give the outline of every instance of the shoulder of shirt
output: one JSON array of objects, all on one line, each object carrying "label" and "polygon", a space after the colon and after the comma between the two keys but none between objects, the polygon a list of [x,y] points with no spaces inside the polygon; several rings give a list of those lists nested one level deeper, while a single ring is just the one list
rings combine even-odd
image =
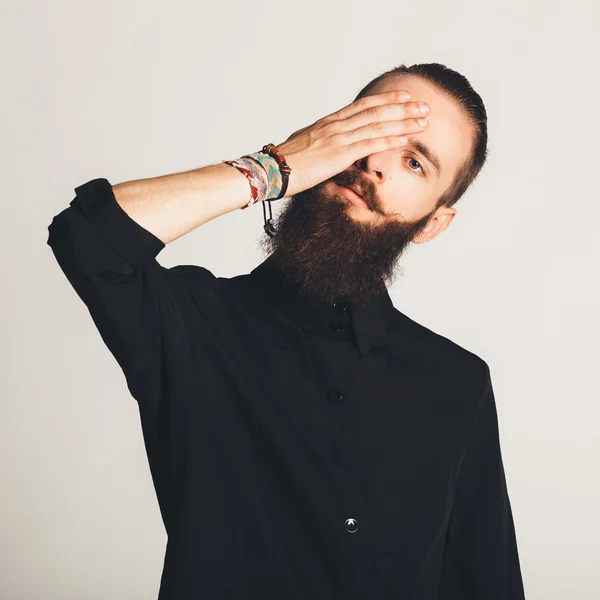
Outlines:
[{"label": "shoulder of shirt", "polygon": [[224,301],[234,295],[235,284],[243,277],[236,275],[230,277],[217,275],[207,267],[194,264],[181,264],[165,268],[185,289],[187,294],[196,299],[202,298],[211,300],[215,306],[219,305],[221,309],[225,307]]},{"label": "shoulder of shirt", "polygon": [[222,278],[218,277],[209,269],[202,266],[190,264],[181,264],[166,268],[166,271],[178,281],[186,290],[192,296],[215,297],[217,290],[217,284]]},{"label": "shoulder of shirt", "polygon": [[414,320],[394,306],[392,313],[393,315],[389,330],[391,334],[392,344],[396,341],[401,344],[413,344],[416,352],[420,350],[424,358],[432,366],[437,363],[443,370],[451,369],[474,382],[481,391],[485,390],[490,379],[490,367],[486,360],[474,352],[443,335]]},{"label": "shoulder of shirt", "polygon": [[205,267],[193,264],[180,264],[168,268],[168,270],[176,275],[181,279],[191,282],[200,282],[214,280],[218,278],[212,271]]}]

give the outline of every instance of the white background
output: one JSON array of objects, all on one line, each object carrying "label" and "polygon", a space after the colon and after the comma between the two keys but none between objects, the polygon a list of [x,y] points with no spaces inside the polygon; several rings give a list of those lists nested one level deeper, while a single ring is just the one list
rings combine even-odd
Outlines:
[{"label": "white background", "polygon": [[[46,242],[49,221],[73,199],[75,187],[100,176],[114,183],[191,169],[256,151],[269,142],[280,143],[296,130],[348,104],[368,81],[400,63],[440,62],[466,75],[484,100],[489,116],[489,159],[476,182],[455,207],[459,211],[450,229],[428,244],[412,246],[402,261],[403,274],[389,291],[396,306],[412,318],[483,357],[491,367],[499,417],[502,448],[528,600],[597,600],[600,596],[599,362],[600,358],[598,213],[600,5],[592,0],[564,2],[360,2],[355,0],[283,2],[169,2],[118,0],[31,2],[0,0],[0,15],[2,226],[0,501],[0,597],[12,600],[149,599],[157,596],[166,540],[146,458],[137,408],[118,366],[102,342],[86,309],[63,276]],[[248,272],[261,261],[262,207],[226,214],[168,245],[158,257],[162,265],[200,264],[222,277]]]}]

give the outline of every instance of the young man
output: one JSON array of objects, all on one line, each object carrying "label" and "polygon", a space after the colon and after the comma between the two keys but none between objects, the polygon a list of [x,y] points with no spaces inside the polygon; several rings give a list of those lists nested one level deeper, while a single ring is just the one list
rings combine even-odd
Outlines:
[{"label": "young man", "polygon": [[75,200],[50,223],[48,242],[65,274],[89,310],[100,333],[124,372],[129,390],[138,403],[150,467],[168,539],[159,595],[160,600],[203,598],[311,599],[518,600],[524,596],[516,539],[499,442],[497,415],[489,367],[483,359],[414,321],[394,307],[387,292],[400,256],[410,243],[425,243],[447,229],[456,213],[454,205],[479,172],[486,159],[487,122],[484,104],[463,76],[437,63],[392,69],[368,84],[353,103],[297,132],[277,147],[291,169],[287,191],[290,200],[277,217],[276,234],[260,240],[269,257],[250,273],[229,278],[217,277],[204,266],[162,267],[155,259],[165,245],[217,216],[249,205],[250,183],[242,170],[225,163],[171,175],[113,185],[99,178],[77,187]]}]

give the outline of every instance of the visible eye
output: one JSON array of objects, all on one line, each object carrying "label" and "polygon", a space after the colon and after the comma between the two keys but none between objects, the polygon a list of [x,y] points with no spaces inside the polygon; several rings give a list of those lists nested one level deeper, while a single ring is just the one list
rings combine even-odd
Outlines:
[{"label": "visible eye", "polygon": [[[423,175],[425,174],[424,170],[420,164],[417,160],[411,157],[408,157],[409,163],[412,162],[412,163],[417,165],[418,169],[420,169],[421,174]],[[419,172],[414,169],[411,168],[412,171]]]}]

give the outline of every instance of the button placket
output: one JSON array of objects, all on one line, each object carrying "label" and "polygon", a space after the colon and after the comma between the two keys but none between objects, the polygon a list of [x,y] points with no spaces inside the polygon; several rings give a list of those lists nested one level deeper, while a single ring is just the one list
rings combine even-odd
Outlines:
[{"label": "button placket", "polygon": [[336,403],[334,402],[339,402],[342,398],[343,396],[340,390],[336,389],[330,389],[327,393],[327,399],[331,402]]},{"label": "button placket", "polygon": [[329,325],[331,330],[335,332],[336,333],[338,333],[343,330],[346,329],[346,324],[342,321],[336,319],[331,321]]},{"label": "button placket", "polygon": [[330,329],[337,333],[341,331],[345,330],[349,328],[350,320],[350,310],[348,305],[344,303],[334,303],[333,317],[329,324]]}]

